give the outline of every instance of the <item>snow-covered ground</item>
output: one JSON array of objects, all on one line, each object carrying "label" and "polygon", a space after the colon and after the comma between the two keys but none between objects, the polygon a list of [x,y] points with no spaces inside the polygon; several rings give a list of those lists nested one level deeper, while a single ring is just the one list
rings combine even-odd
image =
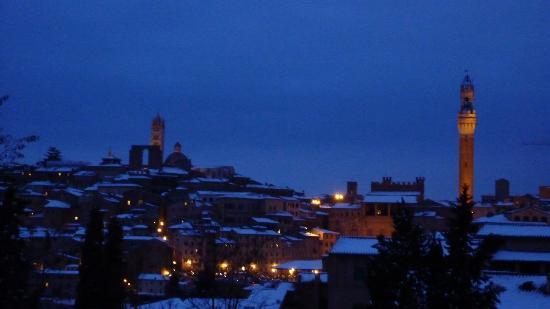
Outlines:
[{"label": "snow-covered ground", "polygon": [[550,295],[546,295],[538,291],[533,291],[529,292],[520,290],[518,286],[527,281],[533,281],[536,287],[540,287],[541,285],[546,284],[546,276],[509,275],[499,274],[497,275],[491,275],[492,281],[497,284],[504,287],[506,290],[500,294],[500,303],[498,308],[505,309],[515,309],[519,308],[523,309],[546,308],[550,308]]}]

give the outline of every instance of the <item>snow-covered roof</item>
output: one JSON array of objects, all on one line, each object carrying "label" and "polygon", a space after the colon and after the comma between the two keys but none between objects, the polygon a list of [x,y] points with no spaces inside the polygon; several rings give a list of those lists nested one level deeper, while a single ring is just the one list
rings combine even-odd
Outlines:
[{"label": "snow-covered roof", "polygon": [[249,235],[270,236],[280,236],[280,234],[272,230],[264,229],[260,230],[243,227],[242,228],[236,227],[225,227],[221,229],[226,232],[232,232],[243,235]]},{"label": "snow-covered roof", "polygon": [[333,246],[329,254],[340,254],[363,255],[375,255],[379,253],[375,247],[378,243],[377,239],[372,237],[340,237]]},{"label": "snow-covered roof", "polygon": [[301,271],[322,270],[322,260],[318,259],[314,259],[316,260],[295,260],[283,263],[275,267],[276,269],[285,270],[293,269]]},{"label": "snow-covered roof", "polygon": [[419,212],[415,212],[414,215],[416,217],[439,217],[435,211],[423,211]]},{"label": "snow-covered roof", "polygon": [[52,182],[48,181],[34,181],[29,183],[28,182],[27,186],[54,186],[56,185]]},{"label": "snow-covered roof", "polygon": [[43,207],[50,208],[61,208],[68,209],[70,208],[70,204],[67,203],[62,201],[56,200],[47,200],[47,202],[45,206]]},{"label": "snow-covered roof", "polygon": [[110,187],[117,187],[140,188],[143,186],[133,183],[98,183],[95,185],[99,188],[105,187],[109,188]]},{"label": "snow-covered roof", "polygon": [[76,270],[56,269],[49,269],[47,268],[42,271],[43,274],[54,275],[78,275],[80,271]]},{"label": "snow-covered roof", "polygon": [[169,298],[171,299],[167,299],[150,303],[148,304],[139,305],[137,308],[142,309],[163,309],[182,308],[192,308],[194,307],[189,305],[185,306],[186,302],[185,302],[179,298]]},{"label": "snow-covered roof", "polygon": [[278,224],[279,222],[268,218],[260,217],[252,217],[251,219],[256,222],[258,223],[271,224]]},{"label": "snow-covered roof", "polygon": [[179,175],[188,175],[188,172],[182,169],[175,167],[163,167],[162,169],[157,171],[157,173],[163,175],[161,174]]},{"label": "snow-covered roof", "polygon": [[42,167],[35,170],[37,172],[71,172],[75,170],[77,168],[71,167]]},{"label": "snow-covered roof", "polygon": [[487,236],[492,234],[497,236],[508,237],[531,237],[546,238],[550,238],[550,225],[537,225],[517,223],[515,224],[505,224],[489,223],[483,225],[477,234],[479,236]]},{"label": "snow-covered roof", "polygon": [[154,273],[142,273],[138,276],[138,280],[158,281],[167,281],[168,279],[168,277],[160,274]]},{"label": "snow-covered roof", "polygon": [[242,301],[238,304],[238,308],[256,308],[277,309],[281,307],[286,296],[287,292],[294,290],[292,283],[288,282],[281,282],[277,284],[269,283],[265,283],[261,285],[254,285],[248,288],[251,292],[248,298]]},{"label": "snow-covered roof", "polygon": [[493,260],[498,261],[515,261],[536,262],[550,262],[550,252],[534,252],[516,251],[500,250],[493,256]]},{"label": "snow-covered roof", "polygon": [[523,291],[518,288],[523,282],[531,281],[538,287],[539,287],[546,283],[546,275],[536,276],[511,275],[497,274],[493,274],[489,276],[493,282],[505,288],[505,290],[500,295],[500,303],[497,307],[501,309],[532,308],[547,308],[550,301],[550,297],[545,295],[539,291]]},{"label": "snow-covered roof", "polygon": [[172,225],[169,226],[168,229],[193,229],[193,227],[191,223],[187,222],[183,222],[178,224]]},{"label": "snow-covered roof", "polygon": [[362,206],[358,204],[344,203],[336,203],[330,208],[335,209],[360,209],[361,207]]},{"label": "snow-covered roof", "polygon": [[314,232],[319,232],[325,234],[340,234],[337,232],[326,229],[320,228],[321,227],[316,227],[311,230]]}]

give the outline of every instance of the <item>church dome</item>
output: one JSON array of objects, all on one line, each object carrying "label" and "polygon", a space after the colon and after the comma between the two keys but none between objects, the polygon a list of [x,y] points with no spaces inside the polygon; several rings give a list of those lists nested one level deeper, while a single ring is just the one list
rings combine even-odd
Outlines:
[{"label": "church dome", "polygon": [[181,152],[181,145],[179,142],[174,145],[174,152],[169,155],[166,159],[164,163],[164,166],[171,167],[176,167],[185,170],[190,171],[192,167],[191,160]]}]

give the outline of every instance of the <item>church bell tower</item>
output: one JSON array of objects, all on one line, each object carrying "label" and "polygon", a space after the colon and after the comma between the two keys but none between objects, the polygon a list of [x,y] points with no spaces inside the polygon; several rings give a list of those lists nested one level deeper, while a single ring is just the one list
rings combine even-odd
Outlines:
[{"label": "church bell tower", "polygon": [[156,145],[160,147],[161,153],[163,153],[164,149],[164,134],[165,130],[164,119],[163,120],[157,112],[157,116],[153,119],[151,129],[151,145]]},{"label": "church bell tower", "polygon": [[473,199],[474,187],[474,139],[476,124],[476,113],[473,102],[474,102],[474,86],[467,72],[460,87],[460,110],[458,114],[459,148],[459,172],[458,193],[461,194],[464,186],[467,186],[467,192],[471,199]]}]

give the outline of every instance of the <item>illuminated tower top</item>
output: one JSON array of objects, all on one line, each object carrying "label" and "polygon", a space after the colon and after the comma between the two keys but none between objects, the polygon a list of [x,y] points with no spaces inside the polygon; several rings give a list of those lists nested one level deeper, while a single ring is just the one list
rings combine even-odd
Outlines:
[{"label": "illuminated tower top", "polygon": [[160,147],[161,151],[162,153],[164,149],[164,126],[165,128],[164,119],[163,119],[159,116],[161,115],[157,113],[156,117],[153,119],[151,129],[151,145],[156,145]]},{"label": "illuminated tower top", "polygon": [[466,70],[466,74],[460,87],[460,96],[461,108],[460,113],[475,113],[474,105],[473,105],[475,93],[474,86],[469,75]]}]

